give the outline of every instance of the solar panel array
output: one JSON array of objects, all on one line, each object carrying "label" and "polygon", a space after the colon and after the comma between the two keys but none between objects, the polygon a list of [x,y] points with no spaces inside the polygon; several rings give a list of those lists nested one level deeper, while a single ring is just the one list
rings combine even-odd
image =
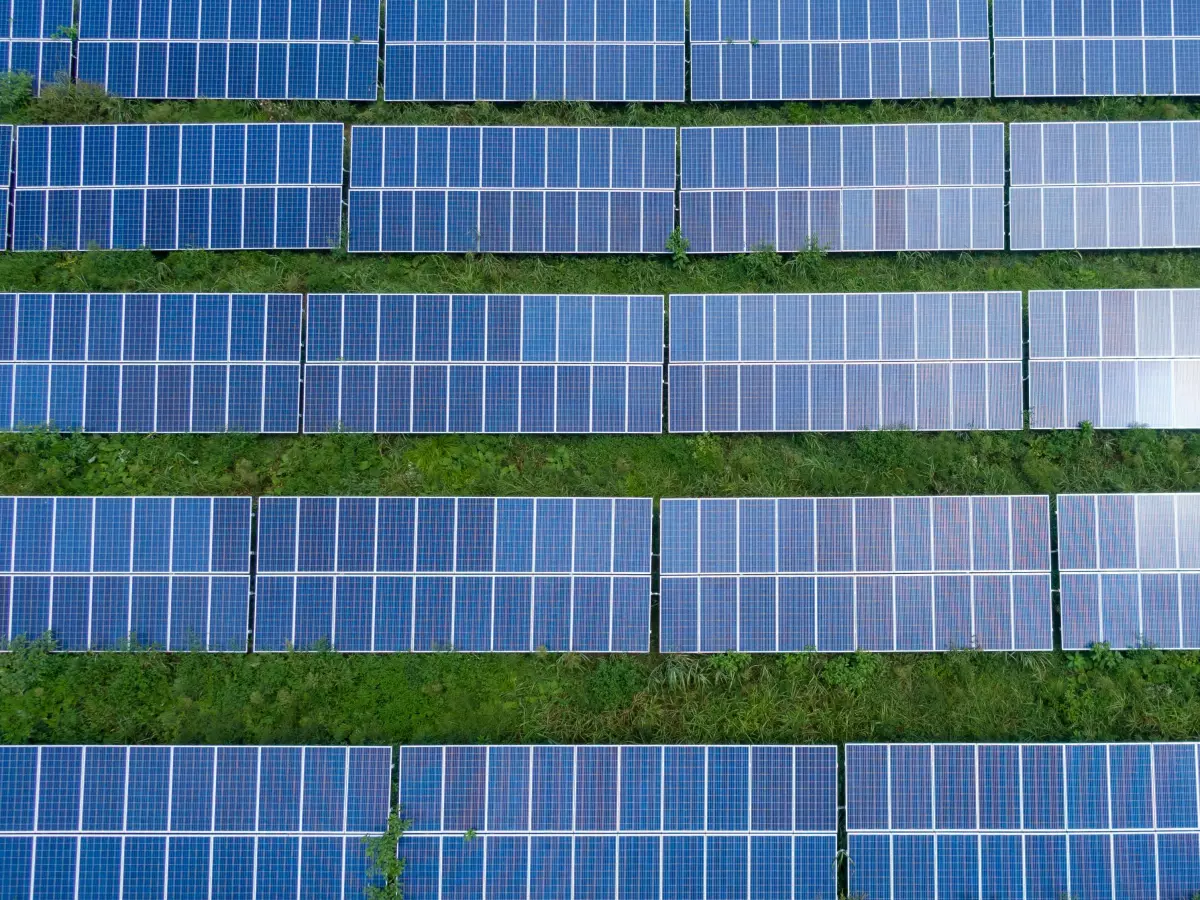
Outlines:
[{"label": "solar panel array", "polygon": [[381,881],[367,855],[363,837],[385,831],[390,803],[391,747],[367,747],[143,746],[0,746],[0,861],[0,895],[7,897],[69,898],[78,897],[169,898],[268,897],[286,900],[363,896]]},{"label": "solar panel array", "polygon": [[64,431],[110,432],[297,432],[299,425],[301,295],[177,294],[0,294],[0,430],[46,427]]},{"label": "solar panel array", "polygon": [[[3,179],[3,185],[11,185],[13,170],[13,125],[0,125],[0,175]],[[3,202],[0,202],[0,244],[0,252],[9,249],[10,245],[9,230],[9,193],[6,187]]]},{"label": "solar panel array", "polygon": [[349,247],[352,252],[663,253],[674,226],[675,136],[674,128],[460,127],[356,126],[352,133],[349,209]]},{"label": "solar panel array", "polygon": [[1018,429],[1022,427],[1022,300],[1020,292],[990,293],[966,293],[671,296],[670,326],[670,432],[875,430],[880,428],[933,429]]},{"label": "solar panel array", "polygon": [[1200,220],[1194,214],[1200,199],[1200,121],[1172,122],[1101,122],[1015,123],[1010,126],[1011,177],[1010,204],[1010,241],[1012,250],[1200,247]]},{"label": "solar panel array", "polygon": [[338,651],[510,651],[647,652],[649,636],[652,500],[631,498],[289,498],[265,497],[259,501],[255,651],[329,646]]},{"label": "solar panel array", "polygon": [[24,72],[32,75],[32,93],[39,94],[42,86],[70,80],[71,72],[73,9],[71,0],[9,0],[2,7],[4,14],[0,23],[0,71]]},{"label": "solar panel array", "polygon": [[785,253],[818,245],[831,251],[1004,249],[1004,126],[998,123],[969,125],[897,125],[682,128],[681,227],[692,252],[742,253],[768,246]]},{"label": "solar panel array", "polygon": [[1115,649],[1149,645],[1164,648],[1200,648],[1200,494],[1165,494],[1106,494],[1060,495],[1058,499],[1058,542],[1063,648],[1084,649],[1104,641]]},{"label": "solar panel array", "polygon": [[660,652],[935,651],[973,647],[985,650],[1052,650],[1052,626],[1048,498],[1044,496],[692,499],[661,500]]},{"label": "solar panel array", "polygon": [[403,0],[389,5],[386,34],[385,96],[387,100],[483,100],[506,101],[551,100],[598,101],[682,101],[684,97],[684,5],[682,0],[600,0],[541,0],[534,6],[523,0],[463,0],[459,2]]},{"label": "solar panel array", "polygon": [[1084,0],[1058,0],[1054,3],[1028,3],[1021,0],[995,0],[995,93],[1001,97],[1108,95],[1188,95],[1200,93],[1200,10],[1193,0],[1120,0],[1111,4]]},{"label": "solar panel array", "polygon": [[58,649],[73,651],[126,649],[130,644],[167,650],[245,651],[247,643],[251,500],[246,497],[0,497],[0,621],[5,642],[21,637],[32,640],[51,630]]},{"label": "solar panel array", "polygon": [[229,0],[81,0],[79,23],[78,81],[100,83],[110,95],[143,98],[209,98],[375,100],[377,96],[379,5],[369,0],[252,0],[248,3]]},{"label": "solar panel array", "polygon": [[842,100],[888,98],[989,97],[991,93],[988,0],[813,0],[698,0],[692,6],[691,44],[692,100]]},{"label": "solar panel array", "polygon": [[828,746],[408,746],[400,749],[400,815],[411,823],[400,842],[404,896],[413,900],[440,900],[452,897],[622,897],[651,898],[786,897],[833,900],[837,897],[837,747]]},{"label": "solar panel array", "polygon": [[22,126],[18,128],[13,250],[154,249],[330,249],[340,242],[343,158],[341,124],[220,124],[216,125],[86,125]]},{"label": "solar panel array", "polygon": [[1200,886],[1200,846],[1198,842],[1196,744],[847,744],[845,765],[850,895],[877,898],[940,897],[1123,898],[1188,897]]},{"label": "solar panel array", "polygon": [[659,296],[385,295],[313,295],[309,297],[304,431],[459,432],[659,433],[662,426],[663,301]]},{"label": "solar panel array", "polygon": [[1200,396],[1195,388],[1200,381],[1200,292],[1192,290],[1104,290],[1100,291],[1031,291],[1029,297],[1030,323],[1030,386],[1031,426],[1037,428],[1073,428],[1086,421],[1099,428],[1124,428],[1142,425],[1158,428],[1200,428]]}]

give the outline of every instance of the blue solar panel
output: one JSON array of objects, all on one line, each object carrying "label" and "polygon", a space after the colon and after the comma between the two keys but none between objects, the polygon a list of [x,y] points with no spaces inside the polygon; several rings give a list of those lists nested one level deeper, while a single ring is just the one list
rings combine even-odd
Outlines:
[{"label": "blue solar panel", "polygon": [[[4,180],[4,185],[11,185],[14,155],[13,136],[13,125],[0,125],[0,175]],[[9,211],[8,192],[4,203],[0,203],[0,235],[4,235],[0,242],[0,252],[9,249],[8,227],[9,223]]]},{"label": "blue solar panel", "polygon": [[661,652],[936,651],[970,647],[986,650],[1052,650],[1048,497],[947,497],[917,497],[661,500],[660,648]]},{"label": "blue solar panel", "polygon": [[227,125],[92,125],[22,126],[18,129],[13,250],[155,249],[328,249],[340,243],[343,159],[342,124],[231,124]]},{"label": "blue solar panel", "polygon": [[32,76],[34,95],[38,94],[43,86],[58,82],[67,83],[71,76],[71,62],[73,11],[72,0],[12,0],[4,6],[5,14],[0,21],[0,71],[26,72]]},{"label": "blue solar panel", "polygon": [[160,294],[0,294],[0,431],[42,426],[63,431],[112,432],[298,432],[301,295]]},{"label": "blue solar panel", "polygon": [[691,6],[691,100],[817,100],[991,96],[988,0],[812,0],[695,0]]},{"label": "blue solar panel", "polygon": [[1200,217],[1194,215],[1200,200],[1200,121],[1171,122],[1097,122],[1015,123],[1010,126],[1011,183],[1010,196],[1010,247],[1014,250],[1200,247]]},{"label": "blue solar panel", "polygon": [[255,615],[255,651],[309,649],[324,645],[343,652],[460,650],[490,652],[514,651],[647,652],[649,639],[652,504],[650,499],[560,498],[265,498],[259,502]]},{"label": "blue solar panel", "polygon": [[1200,428],[1200,292],[1192,290],[1104,290],[1100,291],[1031,291],[1029,295],[1031,425],[1035,428],[1073,428],[1086,421],[1099,428],[1153,427],[1158,428]]},{"label": "blue solar panel", "polygon": [[0,621],[6,642],[21,636],[32,640],[51,630],[58,648],[71,651],[124,649],[130,644],[172,650],[245,651],[248,626],[249,567],[251,502],[247,497],[18,497],[0,497]]},{"label": "blue solar panel", "polygon": [[684,0],[650,0],[635,3],[613,0],[540,0],[535,7],[522,0],[464,0],[458,3],[399,0],[388,6],[386,42],[385,88],[386,100],[477,100],[682,101],[684,97]]},{"label": "blue solar panel", "polygon": [[1198,824],[1196,745],[1190,743],[1130,744],[847,744],[845,766],[850,895],[888,900],[913,897],[1056,898],[1187,898],[1200,891],[1200,830]]},{"label": "blue solar panel", "polygon": [[918,430],[1022,428],[1022,300],[1020,292],[978,293],[671,296],[670,316],[670,432],[868,430],[898,428]]},{"label": "blue solar panel", "polygon": [[367,252],[663,253],[673,229],[676,179],[675,132],[673,128],[455,127],[362,126],[353,128],[349,201],[349,250]]},{"label": "blue solar panel", "polygon": [[1058,542],[1063,649],[1085,649],[1100,641],[1121,649],[1142,646],[1200,649],[1200,494],[1140,494],[1060,495],[1058,499]]},{"label": "blue solar panel", "polygon": [[225,0],[180,3],[176,0],[81,0],[77,80],[98,83],[113,95],[144,98],[345,99],[374,101],[377,97],[379,4],[370,0],[341,0],[312,3],[295,0],[254,0],[248,3]]},{"label": "blue solar panel", "polygon": [[697,898],[784,898],[837,900],[837,747],[827,746],[579,746],[406,746],[400,750],[399,815],[410,822],[398,848],[404,861],[403,890],[407,900],[445,900],[460,897],[544,898],[548,897]]},{"label": "blue solar panel", "polygon": [[1192,95],[1200,93],[1200,8],[1194,0],[1118,0],[1114,3],[1071,0],[1032,3],[1021,0],[995,0],[995,95],[1020,97],[1102,95]]},{"label": "blue solar panel", "polygon": [[267,897],[290,900],[362,897],[381,880],[367,856],[363,836],[381,834],[386,827],[390,801],[391,747],[181,746],[0,746],[0,794],[6,801],[0,812],[0,896],[7,898],[234,898]]},{"label": "blue solar panel", "polygon": [[681,228],[692,252],[741,253],[769,246],[779,251],[803,250],[814,245],[833,251],[873,251],[1003,249],[1005,164],[1003,124],[941,125],[905,125],[682,128]]},{"label": "blue solar panel", "polygon": [[661,432],[663,302],[660,296],[382,295],[311,295],[308,300],[304,431],[451,432],[657,433]]}]

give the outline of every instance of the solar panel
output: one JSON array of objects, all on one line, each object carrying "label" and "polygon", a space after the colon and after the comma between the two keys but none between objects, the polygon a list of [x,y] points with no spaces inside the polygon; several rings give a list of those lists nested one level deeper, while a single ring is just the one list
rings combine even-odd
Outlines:
[{"label": "solar panel", "polygon": [[845,765],[850,895],[887,900],[912,897],[1063,898],[1186,898],[1200,889],[1200,830],[1197,826],[1197,745],[1189,743],[1100,744],[847,744]]},{"label": "solar panel", "polygon": [[810,900],[837,900],[837,747],[830,746],[407,746],[400,749],[399,815],[411,823],[398,845],[404,862],[403,893],[410,900],[446,900],[453,897],[543,898],[547,897],[698,898],[792,897]]},{"label": "solar panel", "polygon": [[691,100],[840,100],[886,98],[991,97],[990,47],[987,0],[813,0],[698,0],[691,6]]},{"label": "solar panel", "polygon": [[373,100],[377,99],[379,4],[368,0],[310,3],[297,0],[252,0],[248,3],[213,0],[183,4],[169,0],[81,0],[77,80],[100,84],[112,95],[142,98],[208,98]]},{"label": "solar panel", "polygon": [[514,651],[647,652],[649,642],[652,500],[636,498],[604,498],[266,497],[259,501],[255,617],[255,651],[329,647],[340,652],[377,652],[455,650],[482,652]]},{"label": "solar panel", "polygon": [[1200,121],[1180,122],[1109,122],[1015,123],[1010,126],[1011,177],[1010,202],[1010,244],[1012,250],[1200,247],[1200,219],[1194,213],[1200,198]]},{"label": "solar panel", "polygon": [[1068,650],[1085,649],[1100,641],[1120,649],[1143,646],[1200,649],[1200,494],[1157,494],[1070,494],[1058,496],[1058,547],[1063,648]]},{"label": "solar panel", "polygon": [[883,428],[922,430],[969,429],[1018,429],[1022,427],[1022,300],[1020,292],[990,293],[947,294],[672,295],[670,313],[669,425],[672,432],[873,430]]},{"label": "solar panel", "polygon": [[1048,497],[1044,496],[662,499],[661,504],[660,652],[939,651],[960,648],[988,650],[1051,650],[1052,642]]},{"label": "solar panel", "polygon": [[0,897],[13,898],[276,898],[287,900],[364,896],[381,880],[366,853],[365,837],[385,831],[390,803],[391,747],[243,746],[8,746],[0,747],[0,792],[6,800],[0,814]]},{"label": "solar panel", "polygon": [[1192,95],[1200,93],[1200,9],[1194,0],[1120,0],[1111,4],[1079,0],[1056,0],[1052,8],[1049,2],[1027,3],[1022,0],[995,0],[995,79],[997,96],[1166,95]]},{"label": "solar panel", "polygon": [[663,302],[661,296],[383,295],[309,295],[306,367],[304,431],[445,432],[660,433],[662,420]]},{"label": "solar panel", "polygon": [[0,23],[0,71],[26,72],[32,76],[32,90],[36,96],[44,85],[69,81],[71,76],[71,60],[73,13],[72,0],[12,0],[3,7],[6,13]]},{"label": "solar panel", "polygon": [[1200,428],[1200,398],[1194,386],[1200,381],[1200,292],[1192,290],[1103,290],[1099,291],[1031,291],[1029,295],[1031,425],[1035,428],[1073,428],[1085,421],[1099,428],[1153,427],[1158,428]]},{"label": "solar panel", "polygon": [[216,125],[84,125],[22,126],[18,128],[13,250],[154,249],[328,249],[340,244],[343,154],[341,124],[220,124]]},{"label": "solar panel", "polygon": [[62,431],[111,432],[298,432],[299,412],[301,295],[179,294],[0,294],[0,431],[42,426]]},{"label": "solar panel", "polygon": [[471,100],[683,101],[684,97],[684,0],[649,0],[635,3],[622,0],[542,0],[534,7],[521,0],[469,0],[446,4],[399,0],[388,7],[386,41],[385,90],[386,100],[413,101]]},{"label": "solar panel", "polygon": [[[0,125],[0,175],[4,180],[4,184],[11,185],[12,179],[14,151],[13,132],[13,125]],[[0,206],[0,235],[4,235],[0,242],[0,252],[9,249],[8,227],[9,223],[9,203],[7,199]]]},{"label": "solar panel", "polygon": [[674,128],[456,127],[355,126],[352,135],[349,205],[349,249],[359,252],[663,253],[673,229],[676,179]]},{"label": "solar panel", "polygon": [[767,247],[786,253],[818,246],[831,251],[875,251],[1003,249],[1005,174],[1003,124],[937,125],[802,126],[682,128],[681,230],[693,253],[745,252]]},{"label": "solar panel", "polygon": [[245,651],[248,626],[248,609],[251,500],[247,497],[0,497],[0,616],[5,642],[21,637],[33,640],[51,630],[58,649],[73,651],[126,649],[130,644],[167,650]]}]

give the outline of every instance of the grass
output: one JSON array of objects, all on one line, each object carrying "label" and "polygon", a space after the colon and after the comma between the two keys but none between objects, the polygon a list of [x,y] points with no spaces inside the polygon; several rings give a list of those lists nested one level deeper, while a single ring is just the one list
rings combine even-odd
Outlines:
[{"label": "grass", "polygon": [[[472,655],[344,656],[328,653],[271,656],[182,654],[54,655],[35,645],[0,658],[0,740],[8,742],[214,742],[251,743],[615,741],[796,742],[879,740],[1181,739],[1200,733],[1200,654],[1181,652],[815,656],[617,657]],[[652,495],[835,495],[1200,489],[1200,435],[1190,432],[1087,432],[656,437],[106,436],[0,435],[0,493],[84,494],[179,493]],[[826,256],[818,252],[690,258],[678,248],[664,257],[351,256],[341,253],[94,252],[73,254],[0,254],[0,283],[8,290],[74,291],[557,292],[877,291],[1200,286],[1200,255],[1186,252]],[[331,103],[127,102],[88,89],[54,88],[37,101],[0,88],[0,116],[11,122],[334,120],[355,123],[678,125],[1195,117],[1200,111],[1189,104],[1134,99],[1022,105],[990,102],[601,107],[578,104],[441,106]]]}]

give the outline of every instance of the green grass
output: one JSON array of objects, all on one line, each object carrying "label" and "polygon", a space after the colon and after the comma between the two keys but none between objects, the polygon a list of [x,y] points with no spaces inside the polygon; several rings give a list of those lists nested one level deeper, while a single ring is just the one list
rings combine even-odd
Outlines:
[{"label": "green grass", "polygon": [[[62,742],[738,741],[1172,739],[1200,734],[1200,655],[1192,653],[981,654],[748,657],[400,655],[52,655],[37,647],[0,657],[0,740]],[[82,494],[179,493],[652,495],[834,495],[1199,489],[1200,436],[1190,432],[1090,432],[657,437],[96,436],[0,435],[0,493]],[[187,253],[0,254],[0,286],[7,290],[86,291],[541,292],[858,291],[1200,286],[1200,254],[1185,252],[832,256],[765,252],[722,258],[422,256],[355,256],[339,253]],[[85,89],[56,89],[34,102],[0,83],[0,116],[11,122],[334,120],[355,123],[682,125],[1196,117],[1194,105],[1113,99],[1065,104],[962,103],[601,106],[579,104],[442,106],[332,103],[127,102]]]}]

